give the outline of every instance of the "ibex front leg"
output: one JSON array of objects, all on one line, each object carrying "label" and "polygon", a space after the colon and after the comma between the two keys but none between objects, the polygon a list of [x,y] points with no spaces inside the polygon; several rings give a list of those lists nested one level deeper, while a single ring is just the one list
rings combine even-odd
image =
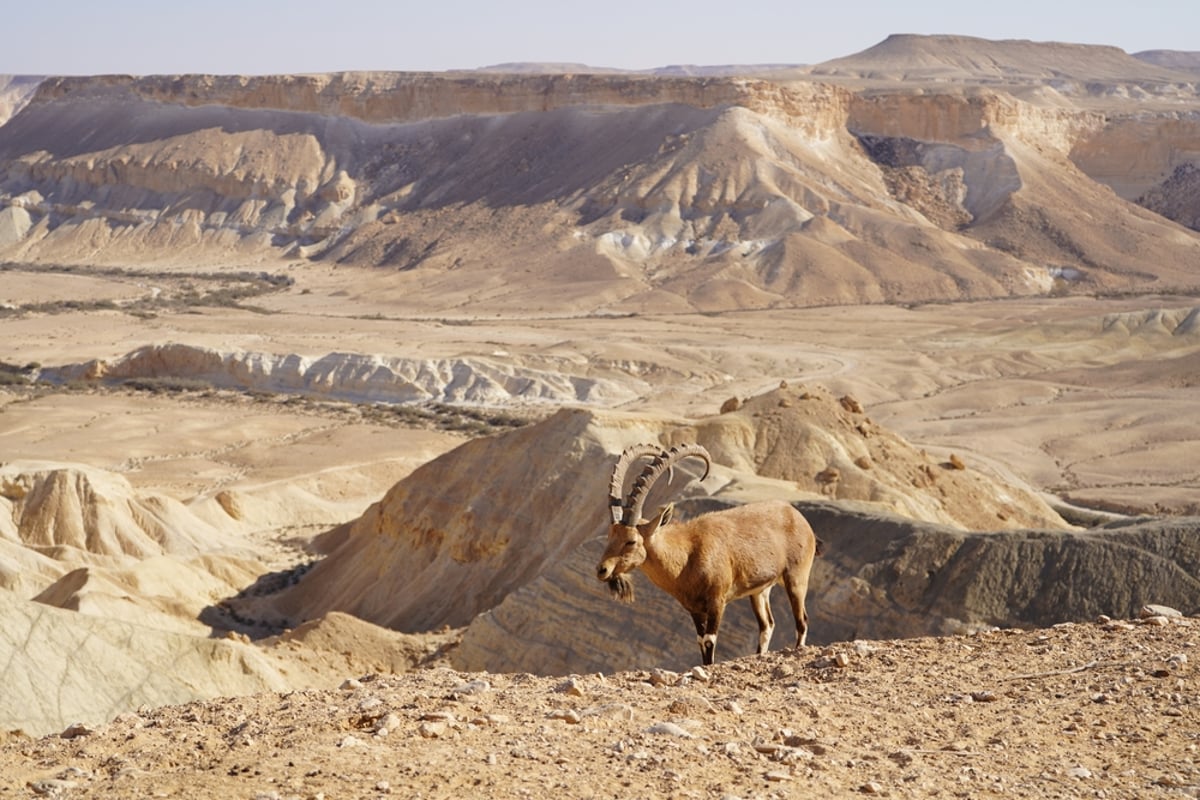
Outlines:
[{"label": "ibex front leg", "polygon": [[715,651],[718,633],[724,609],[722,605],[709,606],[708,612],[692,612],[691,614],[697,633],[703,665],[711,665],[715,663]]}]

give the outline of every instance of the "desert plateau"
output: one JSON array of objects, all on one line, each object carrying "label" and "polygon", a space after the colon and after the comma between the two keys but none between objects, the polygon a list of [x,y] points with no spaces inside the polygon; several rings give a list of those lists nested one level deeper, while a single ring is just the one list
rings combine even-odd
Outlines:
[{"label": "desert plateau", "polygon": [[[1200,54],[1073,44],[898,34],[860,52],[819,64],[628,71],[527,63],[477,70],[266,75],[0,76],[0,797],[678,797],[1200,797]],[[650,491],[648,508],[671,502],[682,520],[767,499],[790,502],[823,541],[808,584],[808,643],[799,649],[785,592],[774,591],[774,648],[761,655],[749,602],[730,602],[712,665],[702,665],[689,613],[638,573],[634,603],[618,603],[596,573],[609,529],[610,476],[622,451],[643,442],[659,449],[695,442],[711,454],[711,470],[685,460]]]}]

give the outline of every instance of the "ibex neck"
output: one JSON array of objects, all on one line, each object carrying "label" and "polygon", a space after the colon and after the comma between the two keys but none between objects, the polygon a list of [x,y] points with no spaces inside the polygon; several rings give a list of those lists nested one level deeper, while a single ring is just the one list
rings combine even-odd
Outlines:
[{"label": "ibex neck", "polygon": [[641,566],[642,570],[655,585],[670,593],[687,565],[690,554],[686,540],[676,536],[677,526],[669,525],[660,529],[646,544],[646,559]]}]

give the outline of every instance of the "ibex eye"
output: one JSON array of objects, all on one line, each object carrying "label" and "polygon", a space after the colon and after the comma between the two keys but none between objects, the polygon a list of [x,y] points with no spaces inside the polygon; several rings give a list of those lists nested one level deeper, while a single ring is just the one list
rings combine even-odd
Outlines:
[{"label": "ibex eye", "polygon": [[628,550],[633,548],[637,544],[636,540],[630,540],[625,543],[624,549]]}]

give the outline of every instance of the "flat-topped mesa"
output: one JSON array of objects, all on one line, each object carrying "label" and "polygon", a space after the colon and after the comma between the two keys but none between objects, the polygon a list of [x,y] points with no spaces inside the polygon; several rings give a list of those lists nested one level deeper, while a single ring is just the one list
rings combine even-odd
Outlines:
[{"label": "flat-topped mesa", "polygon": [[658,104],[680,104],[704,108],[741,103],[753,95],[755,82],[718,78],[669,77],[630,75],[368,72],[347,72],[303,75],[225,76],[210,75],[58,77],[45,80],[33,102],[48,102],[70,95],[127,93],[144,99],[192,106],[213,105],[347,116],[373,123],[405,122],[467,114],[502,114],[545,111],[568,106],[634,106]]}]

